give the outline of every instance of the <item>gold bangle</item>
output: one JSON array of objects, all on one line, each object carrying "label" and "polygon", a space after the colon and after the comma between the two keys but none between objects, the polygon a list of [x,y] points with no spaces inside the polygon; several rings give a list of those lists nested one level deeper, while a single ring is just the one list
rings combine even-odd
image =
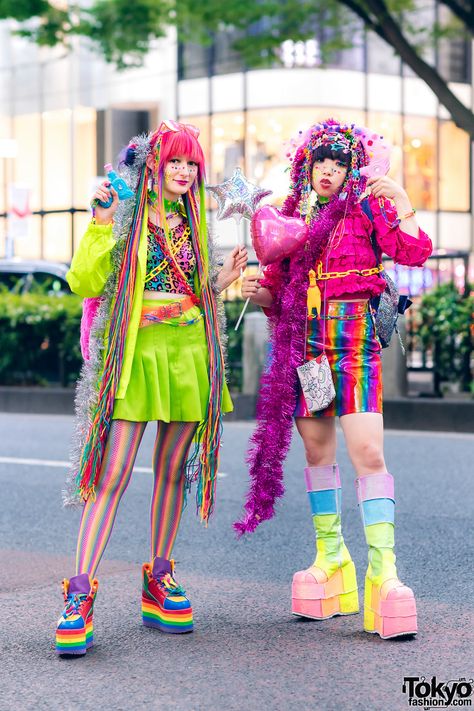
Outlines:
[{"label": "gold bangle", "polygon": [[408,219],[414,216],[416,212],[416,210],[415,208],[411,208],[413,209],[401,217],[399,215],[398,219],[401,221]]}]

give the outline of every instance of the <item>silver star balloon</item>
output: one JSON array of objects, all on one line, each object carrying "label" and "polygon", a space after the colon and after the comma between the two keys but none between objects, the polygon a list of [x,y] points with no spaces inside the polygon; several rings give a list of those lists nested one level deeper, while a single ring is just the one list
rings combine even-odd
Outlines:
[{"label": "silver star balloon", "polygon": [[212,186],[207,186],[207,190],[212,194],[218,204],[217,220],[221,220],[233,217],[238,224],[243,216],[250,221],[261,199],[266,196],[272,193],[273,191],[265,190],[254,184],[249,181],[242,172],[240,168],[236,167],[231,178],[219,184]]}]

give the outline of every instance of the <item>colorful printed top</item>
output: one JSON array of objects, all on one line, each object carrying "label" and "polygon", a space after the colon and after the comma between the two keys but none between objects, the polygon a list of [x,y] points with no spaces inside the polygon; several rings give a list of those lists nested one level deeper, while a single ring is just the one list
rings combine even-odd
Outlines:
[{"label": "colorful printed top", "polygon": [[178,293],[189,293],[189,289],[194,290],[194,277],[196,266],[196,259],[192,245],[190,232],[187,223],[184,219],[180,224],[170,230],[171,243],[174,257],[184,274],[188,288],[165,256],[168,252],[165,241],[164,230],[148,220],[147,274],[145,280],[145,289],[161,292]]},{"label": "colorful printed top", "polygon": [[[337,272],[342,273],[352,270],[371,270],[381,263],[381,253],[386,254],[399,264],[413,267],[422,266],[432,251],[432,243],[427,234],[420,229],[417,238],[410,235],[400,229],[396,210],[392,203],[386,198],[379,200],[370,195],[368,199],[372,214],[373,222],[358,204],[351,214],[346,216],[339,226],[322,256],[321,265],[315,264],[315,271],[324,274]],[[385,281],[379,272],[366,276],[355,273],[317,280],[318,286],[327,299],[368,299],[381,294],[385,288]],[[283,275],[279,264],[266,266],[261,284],[271,290],[278,290]],[[373,231],[380,254],[376,260],[370,237]]]}]

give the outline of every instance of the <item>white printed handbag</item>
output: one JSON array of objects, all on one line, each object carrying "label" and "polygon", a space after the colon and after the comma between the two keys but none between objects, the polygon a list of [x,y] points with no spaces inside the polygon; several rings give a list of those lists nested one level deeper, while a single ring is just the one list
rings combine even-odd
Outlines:
[{"label": "white printed handbag", "polygon": [[297,368],[298,375],[305,400],[309,412],[316,412],[325,409],[334,399],[336,394],[329,362],[324,352],[317,357],[306,362]]}]

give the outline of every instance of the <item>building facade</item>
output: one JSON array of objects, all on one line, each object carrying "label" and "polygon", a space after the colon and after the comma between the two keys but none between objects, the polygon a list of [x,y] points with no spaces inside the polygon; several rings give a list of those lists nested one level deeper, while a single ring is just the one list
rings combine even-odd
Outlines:
[{"label": "building facade", "polygon": [[[89,218],[88,205],[94,183],[102,173],[104,163],[113,161],[130,136],[155,127],[162,118],[172,117],[198,125],[208,162],[208,183],[217,183],[230,176],[236,166],[240,166],[249,179],[273,191],[270,201],[280,204],[288,189],[288,141],[312,123],[330,116],[366,125],[388,137],[393,145],[391,176],[403,183],[437,249],[473,251],[474,227],[472,204],[472,150],[468,135],[457,128],[431,91],[402,64],[381,41],[361,31],[354,48],[340,52],[326,68],[320,66],[318,38],[304,43],[283,43],[280,65],[264,70],[246,70],[231,48],[231,38],[220,34],[211,47],[177,46],[172,36],[156,43],[143,68],[119,72],[104,63],[78,40],[70,54],[61,49],[40,49],[11,34],[12,22],[0,24],[0,137],[14,140],[16,155],[2,155],[0,147],[0,255],[5,253],[5,239],[8,229],[5,217],[10,185],[29,187],[31,214],[25,234],[15,242],[15,255],[68,262]],[[458,96],[470,107],[473,102],[470,46],[463,43],[450,43],[437,56],[438,66]],[[233,246],[237,237],[233,220],[213,225],[224,247]],[[240,239],[248,239],[246,225],[241,226]]]}]

